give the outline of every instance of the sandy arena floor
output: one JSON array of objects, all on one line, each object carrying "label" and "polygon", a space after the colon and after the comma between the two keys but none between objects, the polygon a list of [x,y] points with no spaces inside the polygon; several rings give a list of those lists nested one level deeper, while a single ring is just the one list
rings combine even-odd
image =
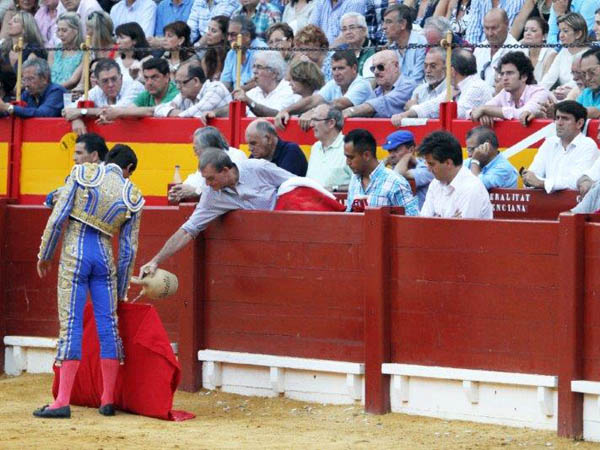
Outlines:
[{"label": "sandy arena floor", "polygon": [[18,377],[0,376],[0,449],[19,449],[88,448],[92,449],[137,448],[157,449],[170,448],[196,449],[231,448],[326,448],[341,449],[352,448],[437,449],[556,448],[599,449],[600,445],[557,438],[555,433],[454,421],[448,421],[396,414],[377,416],[364,414],[360,405],[348,406],[328,406],[298,402],[282,398],[268,399],[254,398],[209,391],[192,394],[180,392],[176,396],[173,408],[191,411],[197,415],[196,419],[179,423],[162,421],[123,413],[111,418],[101,417],[95,409],[73,407],[71,420],[45,420],[32,418],[32,411],[50,400],[51,375],[25,375]]}]

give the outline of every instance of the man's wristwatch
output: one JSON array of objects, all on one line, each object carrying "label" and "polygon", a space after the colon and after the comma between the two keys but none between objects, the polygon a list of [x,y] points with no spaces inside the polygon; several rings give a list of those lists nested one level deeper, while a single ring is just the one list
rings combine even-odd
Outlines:
[{"label": "man's wristwatch", "polygon": [[80,114],[83,116],[86,116],[88,112],[88,109],[84,108],[80,110]]},{"label": "man's wristwatch", "polygon": [[8,114],[12,115],[14,112],[14,105],[10,104],[9,104],[7,108],[7,110]]},{"label": "man's wristwatch", "polygon": [[481,167],[481,165],[480,161],[476,160],[477,159],[472,159],[471,162],[472,164],[476,164],[477,166]]},{"label": "man's wristwatch", "polygon": [[255,101],[251,101],[249,105],[252,110],[256,107],[256,105]]}]

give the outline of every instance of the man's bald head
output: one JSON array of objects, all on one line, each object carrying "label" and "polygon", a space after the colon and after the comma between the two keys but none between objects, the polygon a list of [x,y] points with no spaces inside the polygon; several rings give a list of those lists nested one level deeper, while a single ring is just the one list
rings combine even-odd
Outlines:
[{"label": "man's bald head", "polygon": [[509,22],[507,14],[503,9],[493,8],[485,15],[483,23],[484,32],[489,44],[496,46],[501,46],[505,41],[508,35]]}]

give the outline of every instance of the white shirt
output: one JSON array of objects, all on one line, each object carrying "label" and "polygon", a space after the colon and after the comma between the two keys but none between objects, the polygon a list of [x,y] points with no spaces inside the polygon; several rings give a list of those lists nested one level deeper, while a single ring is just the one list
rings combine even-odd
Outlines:
[{"label": "white shirt", "polygon": [[[280,111],[298,101],[301,97],[293,92],[291,85],[287,80],[282,79],[278,84],[274,90],[267,94],[258,86],[251,89],[247,92],[247,96],[255,103]],[[256,117],[249,107],[247,111],[247,117]]]},{"label": "white shirt", "polygon": [[558,54],[551,65],[548,71],[538,83],[550,91],[554,85],[558,81],[561,86],[567,84],[575,86],[575,83],[572,76],[571,68],[573,60],[576,56],[581,55],[587,50],[587,48],[574,55],[569,52],[567,48],[563,48]]},{"label": "white shirt", "polygon": [[[85,38],[86,35],[86,27],[87,19],[90,14],[95,11],[102,11],[102,8],[96,0],[81,0],[77,9],[75,12],[77,13],[81,20],[82,33]],[[60,0],[57,7],[57,18],[63,13],[67,11]],[[54,42],[61,42],[56,35]]]},{"label": "white shirt", "polygon": [[[494,87],[495,73],[495,69],[502,57],[507,53],[513,51],[522,51],[521,49],[507,48],[503,47],[498,49],[491,57],[491,48],[477,47],[474,52],[477,63],[477,73],[479,77],[481,73],[485,68],[485,80],[490,86]],[[519,45],[518,41],[509,33],[503,45]],[[483,43],[484,44],[489,45],[487,38]]]},{"label": "white shirt", "polygon": [[152,0],[135,0],[132,5],[127,5],[126,0],[121,0],[111,8],[110,15],[115,29],[122,24],[130,22],[137,22],[141,27],[147,37],[153,36],[155,30],[156,8],[157,8],[156,3]]},{"label": "white shirt", "polygon": [[[543,78],[543,70],[547,60],[554,55],[555,57],[557,52],[554,49],[545,47],[547,48],[541,48],[539,53],[538,58],[536,65],[534,69],[534,76],[536,80],[539,84]],[[529,48],[522,49],[526,55],[529,56]],[[570,65],[569,68],[570,71]]]},{"label": "white shirt", "polygon": [[425,81],[417,86],[413,92],[410,100],[414,100],[419,104],[431,100],[436,99],[440,95],[445,93],[446,87],[446,82],[444,78],[434,89],[431,89],[429,83],[425,82]]},{"label": "white shirt", "polygon": [[177,117],[200,117],[202,113],[215,110],[228,105],[232,98],[230,93],[222,82],[206,80],[196,97],[193,101],[179,93],[172,101],[156,106],[154,112],[154,117],[168,117],[169,113],[174,109],[181,110]]},{"label": "white shirt", "polygon": [[[486,103],[493,97],[494,89],[481,79],[477,73],[464,79],[457,84],[458,96],[456,97],[457,105],[457,117],[463,119],[469,118],[471,110]],[[411,107],[410,109],[417,113],[418,118],[439,118],[439,108],[441,103],[446,101],[446,94],[444,89],[436,98]]]},{"label": "white shirt", "polygon": [[[204,178],[199,170],[196,171],[188,176],[183,183],[184,184],[192,186],[196,189],[196,194],[201,195],[203,188],[207,185]],[[238,164],[241,161],[247,160],[246,154],[242,151],[233,147],[229,147],[229,149],[225,151],[228,155],[234,164]]]},{"label": "white shirt", "polygon": [[594,140],[579,133],[565,149],[558,136],[552,136],[546,139],[540,147],[529,168],[539,179],[544,181],[544,187],[547,193],[559,190],[577,188],[577,181],[588,169],[592,168],[600,153]]},{"label": "white shirt", "polygon": [[450,184],[445,184],[436,179],[431,181],[420,215],[426,217],[434,217],[451,218],[455,217],[477,219],[493,219],[493,210],[488,191],[478,177],[473,174],[465,166],[461,168]]},{"label": "white shirt", "polygon": [[327,188],[331,188],[337,186],[349,185],[352,173],[347,164],[344,149],[343,134],[340,132],[333,142],[328,146],[324,148],[322,142],[318,141],[312,146],[307,170],[306,177],[316,180],[323,186]]},{"label": "white shirt", "polygon": [[[94,102],[95,107],[116,106],[135,106],[134,101],[138,94],[144,91],[144,87],[140,82],[132,80],[133,79],[123,77],[121,89],[116,98],[116,101],[114,105],[109,105],[107,97],[100,87],[101,86],[96,86],[88,92],[88,99]],[[82,96],[79,100],[83,100]]]}]

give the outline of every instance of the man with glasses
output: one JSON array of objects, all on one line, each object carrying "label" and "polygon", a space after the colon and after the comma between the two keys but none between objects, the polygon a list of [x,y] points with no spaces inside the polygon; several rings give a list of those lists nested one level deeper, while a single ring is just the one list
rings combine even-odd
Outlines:
[{"label": "man with glasses", "polygon": [[267,46],[265,42],[257,37],[255,25],[251,20],[244,16],[236,15],[229,21],[227,38],[232,47],[228,52],[226,56],[223,69],[220,80],[231,91],[236,86],[237,66],[237,52],[233,45],[236,42],[238,34],[242,34],[242,65],[240,75],[241,78],[240,83],[244,90],[248,90],[255,86],[253,78],[253,67],[256,50],[247,49],[250,47],[254,48]]},{"label": "man with glasses", "polygon": [[309,23],[320,27],[325,33],[329,43],[339,44],[336,40],[340,34],[340,25],[342,16],[349,12],[355,12],[363,16],[366,12],[365,0],[314,0],[315,4],[310,18]]},{"label": "man with glasses", "polygon": [[37,58],[24,61],[22,68],[22,77],[23,85],[26,90],[23,94],[22,99],[26,104],[26,106],[17,106],[7,103],[0,99],[0,113],[6,113],[24,118],[37,117],[59,117],[63,108],[63,94],[67,91],[62,86],[51,82],[51,76],[50,69],[46,60]]},{"label": "man with glasses", "polygon": [[310,121],[317,142],[312,145],[306,176],[317,181],[328,190],[335,191],[343,191],[347,190],[352,172],[348,166],[344,154],[344,136],[342,132],[344,121],[341,111],[330,105],[323,104],[316,107]]},{"label": "man with glasses", "polygon": [[389,48],[396,50],[403,76],[414,79],[417,83],[423,79],[424,75],[423,66],[426,52],[424,47],[406,48],[410,45],[417,46],[426,46],[427,42],[421,33],[412,30],[413,12],[412,8],[401,4],[394,4],[387,9],[384,14],[383,29],[385,33],[389,44]]},{"label": "man with glasses", "polygon": [[332,59],[332,70],[334,79],[330,81],[316,93],[309,97],[302,98],[297,102],[279,112],[275,119],[276,126],[283,129],[288,122],[291,114],[305,113],[300,118],[300,125],[303,130],[308,130],[311,125],[310,119],[315,113],[315,107],[323,103],[328,103],[340,111],[353,106],[360,105],[373,96],[373,92],[370,83],[357,73],[358,63],[353,51],[345,50],[334,52]]},{"label": "man with glasses", "polygon": [[583,91],[577,98],[578,102],[588,109],[588,118],[595,119],[600,118],[600,49],[596,48],[592,48],[583,54],[581,60],[581,73],[586,87]]},{"label": "man with glasses", "polygon": [[154,117],[199,117],[204,113],[222,107],[228,108],[229,103],[232,99],[231,95],[225,86],[220,81],[215,81],[207,80],[203,70],[198,62],[190,62],[180,66],[175,75],[175,84],[180,92],[172,101],[158,105],[154,110]]},{"label": "man with glasses", "polygon": [[88,92],[88,99],[94,102],[95,108],[65,108],[63,115],[68,120],[72,122],[73,131],[80,135],[86,133],[86,128],[82,119],[88,117],[96,118],[103,112],[104,108],[111,107],[124,107],[133,106],[135,98],[145,89],[140,82],[134,80],[129,77],[123,78],[120,68],[117,62],[111,59],[103,58],[96,63],[94,71],[97,81],[97,85]]},{"label": "man with glasses", "polygon": [[342,43],[337,48],[341,50],[349,49],[355,52],[358,62],[358,73],[362,74],[365,63],[375,52],[370,41],[367,36],[367,24],[364,16],[354,12],[350,12],[341,17],[341,33],[336,42]]},{"label": "man with glasses", "polygon": [[405,105],[405,110],[409,109],[413,106],[433,99],[444,93],[446,88],[445,78],[446,74],[446,66],[445,62],[446,56],[446,50],[441,47],[431,47],[426,55],[424,65],[424,82],[418,85],[413,92],[411,98]]},{"label": "man with glasses", "polygon": [[400,69],[397,56],[395,50],[384,50],[375,54],[373,60],[373,66],[371,70],[375,75],[377,86],[374,92],[376,97],[367,100],[363,104],[346,108],[343,112],[345,118],[352,117],[369,117],[388,118],[397,113],[403,111],[405,105],[416,86],[416,82],[413,79],[400,76]]}]

